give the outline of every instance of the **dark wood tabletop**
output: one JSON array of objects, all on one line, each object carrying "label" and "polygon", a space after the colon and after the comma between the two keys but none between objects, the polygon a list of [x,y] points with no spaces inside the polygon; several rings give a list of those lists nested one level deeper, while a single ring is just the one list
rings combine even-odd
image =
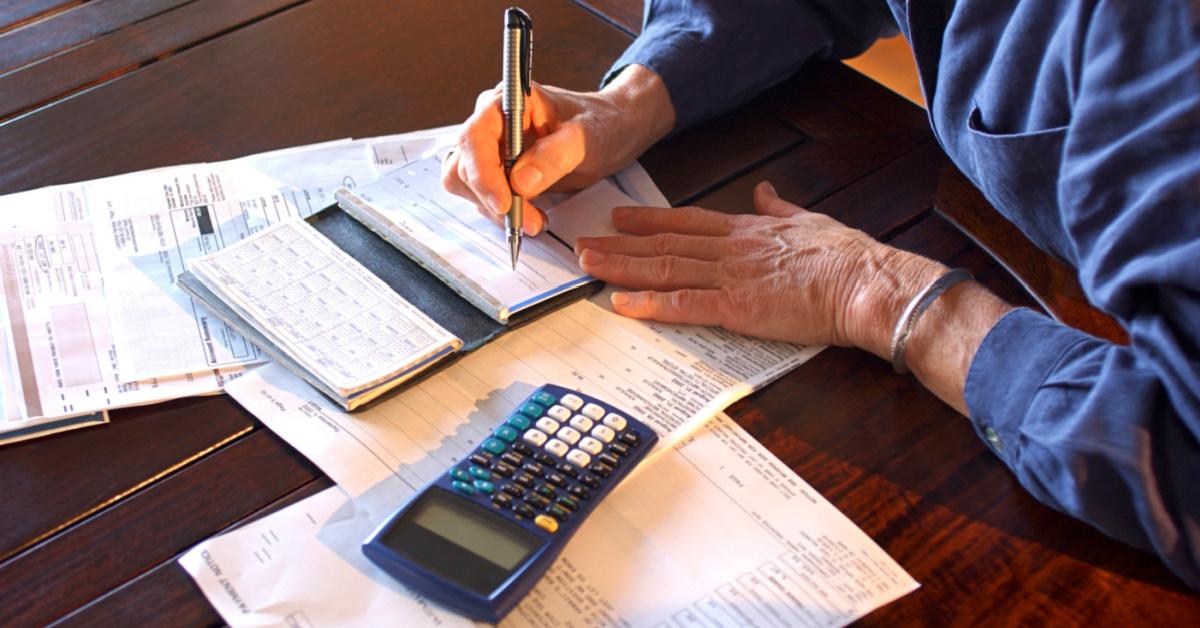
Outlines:
[{"label": "dark wood tabletop", "polygon": [[[497,82],[500,2],[476,0],[0,0],[0,194],[172,164],[210,161],[323,140],[388,134],[460,122],[470,113],[477,93]],[[1196,624],[1200,601],[1151,555],[1129,548],[1035,501],[975,435],[968,422],[909,378],[867,353],[834,348],[729,409],[736,420],[861,527],[923,585],[919,590],[867,616],[864,624]],[[182,552],[221,531],[330,487],[322,473],[225,396],[214,396],[115,411],[109,424],[0,448],[0,625],[215,624],[221,621],[175,561]],[[768,178],[786,199],[832,215],[889,243],[968,269],[1011,302],[1044,308],[1066,322],[1106,338],[1124,339],[1121,328],[1087,304],[1070,269],[1043,256],[1000,218],[945,157],[931,135],[925,112],[837,62],[807,64],[797,75],[738,109],[652,147],[641,160],[671,202],[745,213],[753,184]],[[538,25],[536,80],[575,89],[592,89],[639,28],[640,4],[626,0],[523,0]]]}]

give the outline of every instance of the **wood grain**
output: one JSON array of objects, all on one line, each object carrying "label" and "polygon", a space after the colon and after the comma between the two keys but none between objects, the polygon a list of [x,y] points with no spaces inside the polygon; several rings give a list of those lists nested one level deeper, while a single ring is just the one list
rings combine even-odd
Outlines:
[{"label": "wood grain", "polygon": [[75,5],[81,4],[84,0],[0,0],[0,33],[15,29],[40,18],[44,18]]}]

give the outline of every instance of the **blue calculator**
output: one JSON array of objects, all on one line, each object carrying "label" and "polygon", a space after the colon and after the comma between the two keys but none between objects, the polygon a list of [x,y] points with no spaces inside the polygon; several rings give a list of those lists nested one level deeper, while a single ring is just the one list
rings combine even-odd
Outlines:
[{"label": "blue calculator", "polygon": [[363,545],[364,554],[387,573],[428,598],[472,619],[498,622],[531,590],[591,511],[651,450],[659,437],[648,427],[612,405],[568,389],[547,384],[537,390],[475,451],[426,488],[379,527]]}]

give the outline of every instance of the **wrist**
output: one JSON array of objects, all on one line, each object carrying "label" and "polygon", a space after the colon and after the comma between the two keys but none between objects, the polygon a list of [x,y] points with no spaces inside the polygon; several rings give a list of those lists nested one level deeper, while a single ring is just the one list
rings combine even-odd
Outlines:
[{"label": "wrist", "polygon": [[892,336],[898,319],[910,302],[949,269],[943,264],[921,256],[880,244],[877,249],[862,257],[861,268],[846,310],[844,326],[846,340],[852,345],[868,351],[886,360],[890,360]]},{"label": "wrist", "polygon": [[675,120],[675,111],[665,84],[659,75],[645,66],[632,64],[625,68],[600,91],[600,95],[609,101],[619,116],[618,124],[624,129],[623,138],[635,151],[631,158],[635,158],[673,129]]}]

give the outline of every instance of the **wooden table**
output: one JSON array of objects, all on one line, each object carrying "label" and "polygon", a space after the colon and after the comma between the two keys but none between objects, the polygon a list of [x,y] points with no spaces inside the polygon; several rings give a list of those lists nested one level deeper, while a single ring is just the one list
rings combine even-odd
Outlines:
[{"label": "wooden table", "polygon": [[[0,194],[165,165],[229,158],[264,150],[349,136],[366,137],[459,122],[469,114],[476,94],[496,82],[501,2],[342,0],[1,0],[0,10]],[[1116,542],[1034,501],[961,417],[884,362],[861,352],[833,348],[730,410],[741,424],[859,525],[922,584],[922,589],[868,616],[863,623],[1058,623],[1083,624],[1187,623],[1200,617],[1200,601],[1152,557]],[[319,471],[227,398],[212,396],[114,412],[112,424],[0,448],[0,624],[212,624],[221,621],[175,562],[180,553],[220,531],[313,494],[331,484]],[[932,139],[924,112],[837,63],[818,62],[740,109],[659,144],[642,160],[671,202],[747,212],[754,183],[770,178],[784,198],[826,212],[883,240],[973,270],[981,280],[1014,303],[1035,303],[1007,271],[943,218],[950,215],[1017,273],[1040,301],[1066,321],[1100,334],[1120,338],[1121,330],[1086,305],[1070,270],[1046,261],[994,213],[951,166]],[[537,79],[578,90],[593,87],[639,26],[638,2],[524,0],[538,25]]]}]

